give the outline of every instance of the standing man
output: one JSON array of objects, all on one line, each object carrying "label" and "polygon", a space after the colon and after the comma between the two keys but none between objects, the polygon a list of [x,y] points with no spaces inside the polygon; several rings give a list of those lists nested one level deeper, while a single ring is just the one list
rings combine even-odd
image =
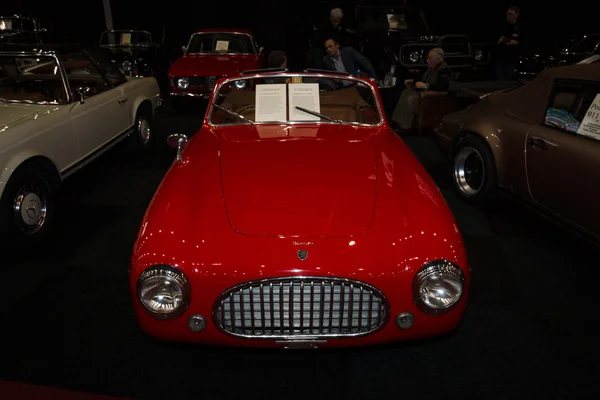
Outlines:
[{"label": "standing man", "polygon": [[522,47],[522,34],[520,25],[518,19],[520,12],[520,7],[516,6],[512,6],[508,8],[506,16],[506,23],[503,31],[497,42],[496,53],[496,63],[495,68],[496,74],[499,80],[511,80],[514,76],[518,59],[519,52]]}]

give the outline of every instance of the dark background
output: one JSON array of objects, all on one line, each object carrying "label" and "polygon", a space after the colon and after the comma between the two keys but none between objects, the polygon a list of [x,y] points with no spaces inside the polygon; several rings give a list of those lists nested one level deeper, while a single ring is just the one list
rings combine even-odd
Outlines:
[{"label": "dark background", "polygon": [[[167,44],[178,47],[184,45],[192,32],[196,29],[210,27],[242,27],[252,29],[260,45],[269,50],[276,48],[289,49],[293,44],[292,34],[306,28],[309,18],[328,17],[328,11],[333,4],[342,7],[347,15],[351,14],[354,4],[361,3],[395,5],[403,4],[402,0],[361,1],[353,0],[325,2],[313,0],[301,1],[272,1],[260,0],[241,2],[171,0],[167,2],[134,0],[111,0],[114,28],[146,29],[153,32],[155,40],[161,38],[162,26],[166,26]],[[547,47],[569,39],[575,34],[598,29],[595,14],[585,7],[583,0],[576,0],[554,6],[550,3],[530,0],[515,2],[494,0],[490,1],[463,0],[457,1],[427,0],[422,1],[408,0],[408,4],[418,6],[425,11],[430,25],[441,31],[452,31],[449,33],[466,33],[474,39],[496,38],[508,5],[517,4],[522,8],[520,19],[528,37],[529,46],[538,47]],[[79,0],[56,0],[51,2],[38,0],[18,0],[2,5],[1,14],[19,13],[37,17],[45,24],[51,23],[56,32],[67,33],[85,42],[97,42],[102,31],[106,28],[102,0],[94,0],[83,3]]]}]

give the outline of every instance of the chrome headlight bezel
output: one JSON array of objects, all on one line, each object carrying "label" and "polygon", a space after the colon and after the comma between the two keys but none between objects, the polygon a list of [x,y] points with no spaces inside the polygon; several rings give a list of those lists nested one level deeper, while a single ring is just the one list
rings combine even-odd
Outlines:
[{"label": "chrome headlight bezel", "polygon": [[[188,279],[183,272],[178,269],[166,264],[158,264],[150,267],[141,272],[137,279],[136,290],[137,300],[147,314],[158,320],[173,320],[184,314],[191,302],[191,285]],[[180,304],[176,309],[168,310],[158,311],[149,307],[142,297],[145,284],[158,279],[162,279],[167,284],[177,286],[181,292],[181,297]]]},{"label": "chrome headlight bezel", "polygon": [[416,63],[419,61],[420,57],[420,52],[418,51],[413,51],[409,53],[409,59],[412,63]]},{"label": "chrome headlight bezel", "polygon": [[[413,299],[419,310],[428,315],[437,316],[450,312],[460,301],[464,295],[466,279],[463,270],[456,264],[448,260],[442,259],[429,261],[421,267],[415,276],[412,287]],[[451,278],[460,285],[460,289],[454,300],[450,304],[443,306],[435,306],[426,303],[421,294],[421,290],[424,285],[428,283],[433,278],[445,280],[448,282]]]},{"label": "chrome headlight bezel", "polygon": [[189,86],[189,79],[186,77],[180,77],[176,79],[176,84],[178,88],[184,90],[188,88]]},{"label": "chrome headlight bezel", "polygon": [[129,73],[132,71],[133,67],[132,61],[126,60],[122,62],[121,66],[124,71],[128,73]]}]

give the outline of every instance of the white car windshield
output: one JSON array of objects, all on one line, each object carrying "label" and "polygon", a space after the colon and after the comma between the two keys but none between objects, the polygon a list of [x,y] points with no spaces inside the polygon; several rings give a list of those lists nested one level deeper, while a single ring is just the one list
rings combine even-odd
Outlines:
[{"label": "white car windshield", "polygon": [[64,102],[67,100],[66,94],[62,77],[60,74],[58,65],[54,57],[46,56],[32,56],[10,55],[0,54],[0,102],[16,102],[46,104],[56,104]]},{"label": "white car windshield", "polygon": [[253,124],[310,123],[346,124],[361,125],[377,125],[382,122],[381,109],[378,98],[371,86],[355,78],[336,75],[324,75],[283,73],[228,80],[216,89],[209,113],[210,123],[214,125]]},{"label": "white car windshield", "polygon": [[221,54],[225,53],[242,54],[254,54],[255,50],[250,36],[246,34],[230,33],[219,33],[198,33],[193,35],[191,40],[187,49],[187,54]]},{"label": "white car windshield", "polygon": [[109,31],[103,33],[101,39],[100,44],[104,46],[146,46],[151,45],[152,41],[149,33],[141,31]]}]

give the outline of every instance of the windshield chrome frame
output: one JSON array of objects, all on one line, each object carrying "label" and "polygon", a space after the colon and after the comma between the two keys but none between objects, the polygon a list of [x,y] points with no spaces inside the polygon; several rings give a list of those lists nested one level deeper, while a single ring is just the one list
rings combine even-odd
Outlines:
[{"label": "windshield chrome frame", "polygon": [[[99,46],[104,47],[129,47],[133,46],[146,47],[151,47],[154,43],[152,39],[152,36],[150,32],[145,30],[138,30],[132,29],[134,30],[120,29],[115,29],[111,30],[107,30],[102,33],[99,42]],[[102,44],[102,39],[106,33],[134,33],[137,32],[147,34],[150,39],[150,44],[137,44],[133,43],[127,44]]]},{"label": "windshield chrome frame", "polygon": [[67,100],[65,101],[43,101],[21,100],[0,100],[0,103],[28,104],[43,105],[65,105],[73,102],[73,98],[70,91],[70,85],[68,81],[66,72],[62,63],[56,53],[52,51],[48,52],[40,51],[38,52],[32,51],[12,52],[4,51],[0,51],[0,57],[46,57],[54,59],[59,70],[63,89],[65,92]]},{"label": "windshield chrome frame", "polygon": [[[250,75],[237,76],[226,78],[219,84],[215,85],[211,97],[215,102],[214,95],[219,92],[222,87],[228,83],[240,80],[278,78],[307,77],[305,78],[347,80],[362,84],[369,88],[375,100],[378,113],[379,113],[379,122],[376,124],[368,124],[356,122],[316,121],[252,121],[253,124],[244,123],[214,124],[212,121],[212,115],[215,108],[212,104],[209,104],[209,108],[206,114],[205,121],[208,125],[215,128],[237,126],[288,125],[326,125],[349,126],[357,126],[374,128],[383,126],[386,120],[379,97],[372,83],[367,80],[349,75],[344,75],[333,73],[329,74],[319,73],[291,73],[262,73]],[[287,97],[286,99],[286,108],[287,106]]]},{"label": "windshield chrome frame", "polygon": [[[191,35],[186,47],[186,51],[184,55],[219,55],[258,55],[258,49],[256,48],[253,35],[246,32],[230,31],[204,31],[202,32],[196,32]],[[202,35],[205,34],[227,34],[244,35],[249,37],[251,44],[253,52],[251,53],[233,53],[223,52],[201,53],[190,53],[187,51],[193,39],[197,35]]]}]

